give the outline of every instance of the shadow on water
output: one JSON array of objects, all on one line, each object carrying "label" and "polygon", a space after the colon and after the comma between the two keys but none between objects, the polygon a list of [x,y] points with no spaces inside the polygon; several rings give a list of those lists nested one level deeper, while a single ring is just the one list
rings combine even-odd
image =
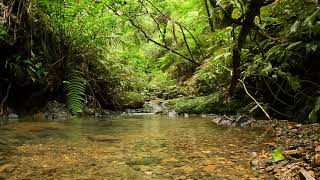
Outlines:
[{"label": "shadow on water", "polygon": [[8,123],[0,127],[1,134],[0,143],[0,178],[9,179],[130,179],[230,179],[264,178],[268,176],[253,171],[250,166],[250,153],[264,149],[263,143],[272,141],[272,137],[261,137],[263,130],[221,126],[216,125],[208,118],[192,117],[186,118],[155,115],[121,115],[100,119],[72,119],[65,121],[49,122],[26,119],[18,122]]}]

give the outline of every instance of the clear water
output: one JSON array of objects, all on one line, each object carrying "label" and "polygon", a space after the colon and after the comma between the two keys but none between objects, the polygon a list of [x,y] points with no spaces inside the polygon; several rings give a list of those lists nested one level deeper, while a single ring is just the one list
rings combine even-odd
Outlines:
[{"label": "clear water", "polygon": [[0,126],[0,179],[83,179],[160,179],[260,179],[269,177],[264,174],[259,174],[250,168],[251,153],[260,151],[265,148],[263,144],[272,141],[272,137],[262,137],[263,131],[258,129],[220,126],[214,124],[209,118],[195,117],[184,118],[155,115],[120,115],[102,119],[71,119],[67,121],[49,122],[29,119]]}]

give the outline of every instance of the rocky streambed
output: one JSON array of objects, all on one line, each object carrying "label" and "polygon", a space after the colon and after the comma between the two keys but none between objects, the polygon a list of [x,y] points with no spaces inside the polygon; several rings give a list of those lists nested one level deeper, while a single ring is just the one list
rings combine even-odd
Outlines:
[{"label": "rocky streambed", "polygon": [[[262,179],[320,179],[320,124],[300,124],[292,122],[279,120],[256,120],[248,116],[222,116],[210,114],[199,115],[183,114],[179,115],[158,103],[150,101],[145,109],[137,110],[129,110],[125,113],[121,112],[100,111],[87,109],[86,114],[95,118],[86,118],[78,120],[72,120],[65,107],[60,104],[54,103],[43,112],[37,113],[24,120],[20,120],[15,117],[11,118],[12,123],[2,121],[0,143],[0,179],[40,179],[44,178],[49,179],[107,179],[103,177],[111,177],[108,179],[197,179],[235,179],[239,178]],[[281,150],[282,160],[274,161],[272,158],[276,149]],[[161,116],[156,114],[167,114]]]},{"label": "rocky streambed", "polygon": [[210,117],[191,117],[187,118],[177,116],[173,117],[157,115],[114,115],[108,118],[95,118],[73,119],[53,122],[41,121],[37,122],[29,119],[1,126],[0,149],[0,179],[113,179],[210,179],[268,179],[273,178],[266,173],[253,170],[250,164],[251,152],[259,152],[268,147],[268,143],[273,141],[272,136],[267,135],[263,137],[258,136],[265,131],[259,128],[251,128],[231,127],[215,125]]}]

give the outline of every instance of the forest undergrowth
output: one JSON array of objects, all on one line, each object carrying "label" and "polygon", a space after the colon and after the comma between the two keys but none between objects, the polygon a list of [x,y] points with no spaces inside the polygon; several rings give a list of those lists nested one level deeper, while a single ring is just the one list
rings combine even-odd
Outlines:
[{"label": "forest undergrowth", "polygon": [[256,116],[268,116],[307,122],[317,122],[320,116],[320,63],[319,59],[320,11],[318,1],[308,0],[261,0],[257,1],[243,0],[192,0],[188,1],[178,0],[94,0],[53,0],[0,0],[0,116],[11,112],[26,113],[36,111],[49,101],[56,100],[65,103],[71,113],[75,115],[83,112],[86,107],[113,109],[140,108],[144,101],[157,98],[168,100],[168,105],[179,113],[210,113],[229,114],[244,113]]}]

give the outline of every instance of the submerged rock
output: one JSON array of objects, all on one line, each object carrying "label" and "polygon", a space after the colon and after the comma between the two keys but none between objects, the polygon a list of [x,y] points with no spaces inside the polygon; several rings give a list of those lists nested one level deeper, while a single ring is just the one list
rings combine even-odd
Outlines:
[{"label": "submerged rock", "polygon": [[92,136],[89,136],[87,137],[89,140],[101,142],[113,142],[120,141],[120,139],[116,137],[109,135],[96,135]]},{"label": "submerged rock", "polygon": [[177,112],[173,111],[172,111],[167,114],[171,117],[173,117],[178,116]]},{"label": "submerged rock", "polygon": [[152,175],[154,173],[151,171],[150,171],[143,172],[147,175]]},{"label": "submerged rock", "polygon": [[144,106],[143,107],[145,112],[148,112],[158,114],[162,114],[167,112],[167,107],[163,104],[163,100],[159,99],[155,99],[148,102],[145,102]]},{"label": "submerged rock", "polygon": [[190,166],[183,166],[178,168],[180,169],[186,174],[190,174],[194,172],[194,168],[193,168]]},{"label": "submerged rock", "polygon": [[175,163],[179,162],[177,159],[173,158],[166,158],[168,159],[164,159],[163,158],[162,163]]},{"label": "submerged rock", "polygon": [[202,170],[206,173],[209,174],[215,173],[215,172],[217,168],[215,165],[208,165],[204,167],[203,168]]},{"label": "submerged rock", "polygon": [[126,162],[127,165],[145,165],[160,164],[161,160],[161,159],[154,157],[146,157],[142,158],[132,159]]},{"label": "submerged rock", "polygon": [[0,174],[7,172],[8,174],[8,172],[12,172],[15,168],[15,165],[11,164],[5,164],[1,166],[0,167]]}]

